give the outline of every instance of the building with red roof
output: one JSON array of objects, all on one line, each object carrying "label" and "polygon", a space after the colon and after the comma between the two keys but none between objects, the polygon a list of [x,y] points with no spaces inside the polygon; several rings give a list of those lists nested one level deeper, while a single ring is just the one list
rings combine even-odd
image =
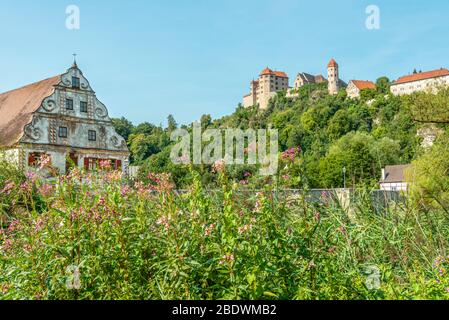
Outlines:
[{"label": "building with red roof", "polygon": [[444,68],[439,69],[425,72],[416,72],[416,71],[412,74],[400,77],[400,78],[392,83],[391,88],[391,92],[395,95],[402,95],[409,94],[420,91],[433,91],[439,86],[445,85],[443,86],[449,85],[449,70]]},{"label": "building with red roof", "polygon": [[374,90],[376,89],[376,85],[372,82],[367,80],[351,80],[348,85],[347,89],[346,90],[349,98],[359,98],[362,90],[372,89]]},{"label": "building with red roof", "polygon": [[261,71],[258,79],[250,82],[250,93],[243,97],[243,106],[248,107],[258,105],[261,109],[265,109],[268,107],[268,103],[271,98],[275,96],[278,91],[288,90],[289,86],[289,80],[288,76],[285,72],[279,71],[275,71],[267,67]]}]

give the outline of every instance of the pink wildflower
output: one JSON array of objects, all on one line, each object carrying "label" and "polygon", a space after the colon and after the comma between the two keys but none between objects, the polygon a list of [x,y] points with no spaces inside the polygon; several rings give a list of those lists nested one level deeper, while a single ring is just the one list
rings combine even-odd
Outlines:
[{"label": "pink wildflower", "polygon": [[7,181],[4,187],[0,192],[1,193],[5,193],[3,194],[9,195],[11,192],[15,187],[16,186],[15,183],[11,181]]},{"label": "pink wildflower", "polygon": [[245,225],[243,226],[238,228],[238,233],[241,234],[247,233],[248,231],[252,230],[253,226],[251,225]]},{"label": "pink wildflower", "polygon": [[23,183],[22,183],[20,187],[20,189],[26,192],[31,192],[32,188],[29,182],[27,181]]},{"label": "pink wildflower", "polygon": [[9,233],[14,232],[20,225],[20,221],[18,220],[13,220],[10,224],[7,230],[8,230]]},{"label": "pink wildflower", "polygon": [[31,171],[30,171],[25,174],[25,175],[27,179],[33,181],[31,182],[35,182],[37,180],[37,176],[36,173],[35,173]]},{"label": "pink wildflower", "polygon": [[126,185],[121,188],[121,193],[122,197],[126,196],[127,194],[131,192],[131,188],[128,186]]},{"label": "pink wildflower", "polygon": [[219,160],[217,160],[213,165],[213,171],[214,173],[218,173],[223,172],[223,171],[225,168],[225,163],[223,159]]},{"label": "pink wildflower", "polygon": [[170,227],[170,217],[164,216],[160,218],[156,221],[157,226],[158,225],[160,225],[164,226],[165,231],[168,231]]},{"label": "pink wildflower", "polygon": [[216,227],[216,225],[214,224],[209,225],[211,226],[206,227],[205,231],[204,233],[205,237],[209,237],[213,231]]},{"label": "pink wildflower", "polygon": [[39,162],[39,168],[42,169],[50,165],[51,163],[51,158],[50,156],[46,154],[42,154],[40,157]]},{"label": "pink wildflower", "polygon": [[104,206],[106,202],[106,199],[104,197],[100,197],[99,202],[98,201],[99,205]]},{"label": "pink wildflower", "polygon": [[49,184],[43,184],[43,185],[39,187],[39,192],[45,197],[46,197],[50,196],[53,191],[53,186]]},{"label": "pink wildflower", "polygon": [[112,168],[112,164],[111,160],[100,160],[99,165],[100,169],[105,170],[111,170]]},{"label": "pink wildflower", "polygon": [[254,210],[256,212],[260,212],[262,210],[263,206],[264,194],[260,192],[259,191],[256,195],[257,198]]},{"label": "pink wildflower", "polygon": [[225,264],[226,263],[233,262],[235,259],[234,254],[227,254],[223,256],[219,263],[221,265]]},{"label": "pink wildflower", "polygon": [[5,251],[9,251],[11,248],[13,244],[13,241],[11,239],[7,239],[4,241],[3,250]]},{"label": "pink wildflower", "polygon": [[300,154],[301,150],[301,147],[296,147],[298,148],[291,148],[282,153],[281,156],[283,160],[288,159],[289,159],[293,162],[295,160],[296,156]]}]

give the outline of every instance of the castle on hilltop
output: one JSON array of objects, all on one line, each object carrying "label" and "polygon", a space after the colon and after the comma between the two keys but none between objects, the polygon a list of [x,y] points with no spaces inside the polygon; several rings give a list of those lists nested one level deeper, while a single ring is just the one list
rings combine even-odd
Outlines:
[{"label": "castle on hilltop", "polygon": [[262,109],[267,109],[269,100],[276,95],[277,92],[287,90],[287,97],[293,98],[298,96],[297,89],[308,84],[322,83],[327,82],[329,94],[337,94],[340,89],[346,87],[346,83],[339,78],[339,67],[337,63],[333,58],[328,64],[328,79],[321,75],[312,75],[308,73],[302,72],[298,74],[295,80],[293,88],[289,87],[289,77],[285,72],[272,70],[267,67],[262,71],[257,80],[250,81],[250,93],[243,97],[243,106],[248,107],[258,105]]},{"label": "castle on hilltop", "polygon": [[289,78],[285,72],[277,71],[272,70],[267,67],[262,71],[257,80],[251,81],[250,86],[250,93],[243,97],[243,106],[248,107],[258,105],[262,109],[266,109],[269,101],[277,92],[289,89]]},{"label": "castle on hilltop", "polygon": [[[327,65],[327,79],[321,75],[314,75],[300,71],[295,79],[293,88],[289,86],[289,76],[284,72],[271,70],[268,67],[262,71],[257,80],[251,81],[250,86],[251,89],[249,94],[243,97],[243,107],[257,106],[262,109],[267,109],[269,100],[278,92],[286,90],[286,98],[296,98],[299,96],[298,89],[309,84],[327,83],[329,95],[336,95],[341,89],[345,89],[348,97],[354,99],[360,98],[362,90],[376,90],[376,84],[368,80],[351,80],[347,85],[340,77],[340,72],[338,63],[332,58]],[[444,68],[425,72],[417,72],[401,77],[397,80],[391,83],[390,91],[394,95],[401,95],[410,94],[419,91],[434,90],[443,85],[449,86],[449,70]]]}]

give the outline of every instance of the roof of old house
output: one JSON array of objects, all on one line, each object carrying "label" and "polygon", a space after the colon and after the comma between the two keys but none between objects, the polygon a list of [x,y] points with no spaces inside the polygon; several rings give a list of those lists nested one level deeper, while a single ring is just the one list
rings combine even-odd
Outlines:
[{"label": "roof of old house", "polygon": [[422,72],[409,75],[401,77],[396,81],[393,84],[393,85],[405,83],[434,78],[445,76],[449,76],[449,70],[444,68],[440,69],[426,72]]},{"label": "roof of old house", "polygon": [[376,85],[373,82],[364,80],[351,80],[351,81],[359,90],[368,89],[376,89]]},{"label": "roof of old house", "polygon": [[338,67],[338,63],[332,58],[328,64],[328,68],[334,67]]},{"label": "roof of old house", "polygon": [[316,75],[315,78],[315,82],[318,83],[326,82],[327,81],[325,77],[322,75]]},{"label": "roof of old house", "polygon": [[36,112],[41,105],[44,99],[50,96],[54,91],[54,86],[60,82],[62,76],[56,76],[17,89],[0,94],[0,147],[9,147],[14,145],[20,140],[24,133],[24,127],[32,121],[33,112]]},{"label": "roof of old house", "polygon": [[315,83],[315,76],[312,75],[307,73],[302,72],[304,73],[299,73],[298,76],[300,78],[305,82],[311,83]]},{"label": "roof of old house", "polygon": [[384,183],[391,183],[404,182],[406,181],[405,177],[405,173],[406,169],[410,168],[412,166],[408,164],[406,165],[402,165],[386,166],[385,169],[385,179],[384,179],[379,182]]},{"label": "roof of old house", "polygon": [[263,70],[262,71],[260,75],[274,75],[278,77],[288,78],[287,74],[284,72],[278,71],[274,71],[267,67]]}]

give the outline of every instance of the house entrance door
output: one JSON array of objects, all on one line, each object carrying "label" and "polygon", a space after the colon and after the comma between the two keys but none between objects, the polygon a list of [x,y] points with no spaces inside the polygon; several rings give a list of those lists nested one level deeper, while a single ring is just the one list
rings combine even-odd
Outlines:
[{"label": "house entrance door", "polygon": [[72,169],[78,166],[78,156],[73,152],[69,153],[69,154],[67,158],[66,165],[66,172],[68,172]]}]

